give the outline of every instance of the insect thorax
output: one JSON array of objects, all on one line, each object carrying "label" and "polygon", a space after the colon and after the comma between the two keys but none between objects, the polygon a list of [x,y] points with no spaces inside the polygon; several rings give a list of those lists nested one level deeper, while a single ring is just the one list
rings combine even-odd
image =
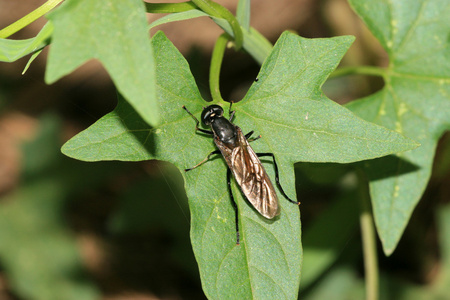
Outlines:
[{"label": "insect thorax", "polygon": [[221,141],[228,146],[236,146],[237,144],[237,133],[235,125],[233,125],[230,121],[223,117],[215,118],[214,122],[211,123],[211,127],[215,135]]}]

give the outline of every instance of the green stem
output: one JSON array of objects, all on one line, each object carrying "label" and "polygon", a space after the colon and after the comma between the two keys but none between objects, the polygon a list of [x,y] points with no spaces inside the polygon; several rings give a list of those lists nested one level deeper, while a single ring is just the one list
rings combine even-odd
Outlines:
[{"label": "green stem", "polygon": [[353,67],[345,67],[335,70],[329,77],[329,79],[348,75],[358,74],[374,76],[379,76],[383,77],[383,78],[387,76],[387,69],[382,68],[378,67],[366,66],[357,66]]},{"label": "green stem", "polygon": [[210,89],[213,102],[222,102],[224,101],[221,95],[220,90],[220,75],[221,67],[225,51],[227,44],[231,38],[227,33],[223,33],[217,40],[214,47],[211,60],[209,78]]},{"label": "green stem", "polygon": [[30,24],[47,13],[64,0],[48,0],[48,1],[30,13],[13,23],[1,30],[0,31],[0,38],[6,38],[17,32]]},{"label": "green stem", "polygon": [[243,33],[239,23],[232,13],[228,10],[222,6],[210,0],[194,0],[189,2],[177,3],[145,3],[147,13],[172,13],[183,12],[199,8],[201,10],[210,16],[217,18],[224,19],[228,22],[232,29],[234,38],[235,46],[236,50],[238,50],[242,47],[243,41]]},{"label": "green stem", "polygon": [[249,31],[250,29],[250,0],[239,0],[238,3],[236,11],[236,18],[241,26],[244,30]]},{"label": "green stem", "polygon": [[360,225],[361,229],[365,274],[366,296],[366,300],[377,300],[378,298],[379,281],[376,239],[373,219],[371,209],[367,180],[363,171],[359,171],[359,190],[360,212]]},{"label": "green stem", "polygon": [[147,13],[174,13],[183,12],[195,9],[197,9],[197,6],[191,1],[187,2],[177,3],[145,3],[145,5]]},{"label": "green stem", "polygon": [[243,41],[243,34],[239,23],[232,13],[224,7],[212,1],[208,0],[191,0],[196,5],[203,11],[213,17],[223,18],[229,23],[232,28],[233,32],[235,47],[237,51],[242,47]]}]

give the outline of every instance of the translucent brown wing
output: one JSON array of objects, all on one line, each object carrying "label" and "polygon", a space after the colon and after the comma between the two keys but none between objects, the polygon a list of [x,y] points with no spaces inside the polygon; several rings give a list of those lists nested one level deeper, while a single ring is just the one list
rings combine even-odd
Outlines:
[{"label": "translucent brown wing", "polygon": [[249,143],[243,134],[240,128],[236,126],[238,142],[238,146],[233,149],[228,149],[220,140],[215,139],[216,144],[222,153],[238,184],[248,200],[262,216],[271,219],[279,214],[277,194],[265,170],[256,154],[250,146]]}]

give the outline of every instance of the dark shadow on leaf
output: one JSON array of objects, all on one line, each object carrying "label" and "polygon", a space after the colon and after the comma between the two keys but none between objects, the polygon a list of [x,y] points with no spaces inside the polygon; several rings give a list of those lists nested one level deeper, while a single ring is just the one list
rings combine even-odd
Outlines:
[{"label": "dark shadow on leaf", "polygon": [[393,155],[388,156],[358,163],[359,165],[363,167],[370,181],[374,181],[387,178],[394,177],[405,174],[417,171],[420,167],[406,160]]},{"label": "dark shadow on leaf", "polygon": [[120,95],[118,95],[118,104],[114,112],[122,121],[123,125],[128,129],[145,148],[152,156],[156,156],[155,136],[153,132],[155,129],[145,122],[142,118],[126,100]]}]

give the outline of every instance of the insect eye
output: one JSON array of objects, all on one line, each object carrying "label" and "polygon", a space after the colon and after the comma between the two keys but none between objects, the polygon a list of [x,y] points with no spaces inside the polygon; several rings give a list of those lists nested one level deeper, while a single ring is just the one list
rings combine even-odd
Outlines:
[{"label": "insect eye", "polygon": [[211,123],[209,119],[210,118],[203,118],[202,120],[204,124],[209,126]]},{"label": "insect eye", "polygon": [[215,118],[222,117],[223,113],[223,108],[218,105],[210,105],[203,110],[201,117],[202,122],[206,125],[210,125],[211,123]]},{"label": "insect eye", "polygon": [[221,107],[217,105],[212,105],[210,106],[211,110],[211,117],[222,117],[223,115],[223,111],[222,107]]}]

